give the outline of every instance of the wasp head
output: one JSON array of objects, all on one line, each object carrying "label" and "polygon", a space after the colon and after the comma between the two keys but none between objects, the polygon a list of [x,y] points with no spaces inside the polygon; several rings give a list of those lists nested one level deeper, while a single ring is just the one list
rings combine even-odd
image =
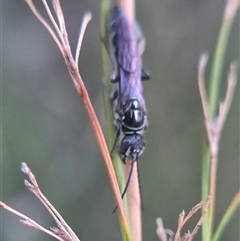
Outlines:
[{"label": "wasp head", "polygon": [[137,160],[138,158],[143,152],[145,148],[145,143],[141,135],[137,134],[131,134],[124,136],[124,137],[121,142],[120,147],[120,152],[122,156],[124,164],[125,163],[126,163],[125,159],[128,157],[129,158],[133,161]]}]

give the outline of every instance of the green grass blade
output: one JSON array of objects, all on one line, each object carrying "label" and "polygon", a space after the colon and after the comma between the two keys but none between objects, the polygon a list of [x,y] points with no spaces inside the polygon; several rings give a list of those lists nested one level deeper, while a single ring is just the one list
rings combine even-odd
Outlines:
[{"label": "green grass blade", "polygon": [[[209,93],[209,110],[210,118],[214,120],[218,107],[219,94],[221,86],[222,77],[222,73],[225,56],[227,45],[231,29],[238,6],[238,0],[229,0],[226,5],[226,6],[222,23],[212,63],[212,66],[210,74]],[[210,160],[209,162],[210,157],[209,148],[204,145],[203,148],[202,172],[202,195],[203,201],[208,194],[209,186]],[[213,222],[214,218],[214,203],[211,203],[212,207],[210,212],[206,217],[203,223],[202,234],[202,241],[210,241],[212,233]]]},{"label": "green grass blade", "polygon": [[[209,171],[210,163],[209,152],[209,148],[207,145],[207,141],[205,136],[205,140],[203,143],[203,150],[202,169],[202,187],[201,185],[202,191],[202,200],[206,200],[206,199],[209,194]],[[207,214],[202,225],[202,239],[203,241],[207,241],[208,239],[208,221]]]},{"label": "green grass blade", "polygon": [[220,238],[224,230],[232,217],[236,211],[236,210],[240,205],[240,192],[238,192],[234,197],[232,201],[222,218],[215,232],[211,241],[216,241],[220,240]]},{"label": "green grass blade", "polygon": [[[101,44],[102,71],[103,75],[103,97],[105,114],[106,132],[106,137],[109,150],[111,150],[113,146],[116,135],[116,129],[113,123],[113,110],[112,101],[110,100],[108,90],[111,90],[110,74],[109,57],[107,53],[105,44],[107,44],[108,36],[107,28],[108,24],[109,12],[110,14],[111,0],[101,0],[101,18],[100,22],[101,26],[101,40],[106,42]],[[125,182],[121,158],[119,156],[118,152],[114,151],[112,154],[112,160],[117,179],[120,190],[123,190],[125,186]],[[122,235],[123,241],[131,241],[130,237],[129,228],[124,226],[119,218],[120,227]],[[125,197],[124,199],[124,209],[127,217],[127,202]],[[109,209],[110,213],[113,210]]]},{"label": "green grass blade", "polygon": [[211,71],[210,75],[209,96],[209,103],[210,117],[213,118],[215,117],[218,105],[219,94],[221,85],[222,77],[222,73],[225,56],[228,41],[230,34],[231,28],[236,14],[236,9],[232,10],[232,14],[227,14],[227,9],[231,7],[228,5],[235,4],[236,0],[232,0],[227,3],[219,35],[213,59]]}]

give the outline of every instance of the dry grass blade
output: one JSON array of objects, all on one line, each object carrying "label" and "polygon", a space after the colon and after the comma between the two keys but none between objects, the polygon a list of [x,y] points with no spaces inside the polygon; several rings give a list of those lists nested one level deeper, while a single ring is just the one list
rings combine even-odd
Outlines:
[{"label": "dry grass blade", "polygon": [[203,221],[205,216],[207,215],[208,211],[209,204],[211,201],[211,196],[209,196],[206,201],[204,205],[204,209],[202,214],[198,222],[190,235],[189,240],[190,241],[191,241],[196,234]]},{"label": "dry grass blade", "polygon": [[67,38],[67,32],[65,26],[66,26],[65,23],[64,15],[63,14],[59,0],[52,0],[53,7],[57,17],[58,17],[59,26],[61,34]]},{"label": "dry grass blade", "polygon": [[35,7],[32,1],[33,0],[25,0],[28,5],[33,13],[36,17],[43,25],[49,32],[52,37],[57,45],[62,54],[63,54],[63,50],[60,42],[58,38],[50,26],[46,21],[40,14]]},{"label": "dry grass blade", "polygon": [[[156,232],[158,237],[160,241],[173,241],[171,240],[178,241],[192,241],[193,238],[196,234],[204,219],[204,218],[208,212],[208,207],[211,200],[211,199],[210,195],[206,200],[205,202],[201,202],[194,206],[187,215],[185,218],[185,213],[184,209],[179,215],[178,220],[178,225],[177,230],[175,236],[174,234],[171,230],[165,229],[164,228],[163,222],[161,218],[157,218],[156,222],[157,226]],[[181,236],[181,231],[183,227],[186,223],[200,208],[204,207],[204,210],[200,218],[192,232],[189,231]],[[167,237],[167,233],[170,237],[168,240]]]},{"label": "dry grass blade", "polygon": [[26,225],[46,233],[51,236],[61,241],[80,241],[76,235],[61,216],[54,207],[42,193],[39,187],[36,179],[34,175],[26,163],[22,163],[22,167],[21,168],[24,173],[27,174],[31,182],[28,182],[26,179],[24,183],[27,187],[44,205],[55,220],[57,224],[58,228],[54,227],[49,230],[43,227],[27,216],[15,210],[4,203],[0,201],[0,206],[6,210],[22,218],[21,222]]},{"label": "dry grass blade", "polygon": [[202,102],[203,112],[204,112],[205,120],[208,120],[209,118],[208,102],[207,97],[205,82],[205,77],[204,79],[206,65],[208,60],[208,55],[209,54],[205,53],[200,56],[198,67],[198,84],[201,98]]},{"label": "dry grass blade", "polygon": [[219,139],[220,141],[221,134],[226,118],[232,102],[236,85],[236,70],[237,64],[233,62],[230,66],[230,72],[228,78],[228,85],[225,99],[220,105],[219,111],[219,115],[217,116],[212,120],[210,119],[210,115],[208,110],[206,89],[205,84],[204,75],[208,57],[207,54],[203,54],[200,58],[198,68],[198,82],[201,99],[204,114],[206,126],[206,129],[210,147],[211,155],[213,156],[217,155],[218,151]]},{"label": "dry grass blade", "polygon": [[218,122],[217,131],[219,136],[218,139],[220,139],[221,132],[227,117],[232,101],[234,94],[237,81],[236,72],[237,67],[237,63],[233,62],[232,62],[230,66],[230,70],[228,78],[228,83],[226,95],[225,99],[220,105]]},{"label": "dry grass blade", "polygon": [[208,109],[207,103],[206,90],[204,76],[205,69],[207,61],[207,57],[206,54],[200,57],[199,65],[198,70],[198,78],[199,88],[203,109],[204,114],[206,131],[208,139],[210,151],[210,173],[209,192],[212,197],[212,201],[209,207],[209,233],[211,233],[213,220],[215,201],[216,181],[218,160],[219,144],[223,128],[231,105],[235,90],[237,81],[237,64],[233,62],[230,66],[230,72],[228,78],[228,83],[227,87],[226,96],[224,100],[220,105],[218,114],[215,118],[211,119]]},{"label": "dry grass blade", "polygon": [[[66,45],[66,37],[65,39],[64,36],[67,35],[65,30],[65,32],[64,33],[62,32],[60,31],[64,29],[62,25],[66,26],[65,25],[65,23],[63,15],[62,16],[61,11],[56,12],[56,14],[60,14],[61,15],[57,15],[58,22],[62,24],[60,27],[61,27],[61,30],[57,24],[46,1],[47,0],[42,0],[44,6],[51,21],[57,33],[59,38],[60,38],[62,45],[65,45],[64,47],[69,46],[69,44]],[[54,9],[61,9],[60,3],[59,1],[55,1],[55,5]],[[57,6],[58,4],[58,8]],[[62,35],[64,34],[66,35]]]},{"label": "dry grass blade", "polygon": [[84,15],[82,24],[80,28],[80,30],[78,42],[76,50],[75,61],[78,68],[78,64],[80,53],[81,48],[84,34],[86,29],[87,25],[91,19],[92,17],[92,16],[90,12],[86,12]]},{"label": "dry grass blade", "polygon": [[68,237],[68,240],[78,240],[77,236],[76,235],[68,225],[59,213],[54,207],[42,193],[39,187],[36,179],[34,175],[26,163],[22,163],[22,165],[21,169],[24,173],[28,175],[31,182],[30,184],[26,179],[24,183],[30,191],[34,193],[34,194],[43,204],[47,209],[56,222],[58,226],[62,233],[64,233],[64,236]]},{"label": "dry grass blade", "polygon": [[165,229],[164,228],[163,222],[161,218],[157,218],[156,221],[157,228],[156,231],[158,237],[160,241],[167,241],[167,234]]},{"label": "dry grass blade", "polygon": [[[36,10],[31,0],[26,0],[29,6],[35,15],[39,20],[47,29],[50,33],[58,45],[61,52],[63,56],[69,72],[75,86],[82,100],[88,115],[93,128],[94,133],[99,146],[110,181],[117,204],[121,222],[126,235],[129,236],[129,232],[127,223],[126,218],[124,213],[123,204],[116,177],[106,142],[103,133],[96,115],[92,105],[86,89],[80,74],[78,68],[77,64],[72,55],[65,25],[64,16],[61,9],[60,2],[57,0],[53,0],[54,8],[55,12],[57,16],[59,24],[63,26],[58,27],[56,22],[53,17],[51,12],[45,0],[42,0],[49,17],[59,37],[60,43],[54,32],[51,28]],[[79,58],[80,49],[81,45],[81,37],[79,40],[79,45],[78,49],[76,53],[76,58]],[[80,32],[84,33],[84,29]]]},{"label": "dry grass blade", "polygon": [[[180,214],[181,218],[179,218],[178,226],[177,231],[175,236],[174,241],[191,241],[197,232],[199,228],[202,223],[204,218],[208,211],[209,201],[210,203],[211,199],[209,196],[205,202],[203,202],[203,201],[194,206],[187,215],[188,216],[184,217]],[[203,207],[204,205],[204,211],[201,216],[199,220],[192,233],[189,231],[182,236],[182,238],[180,234],[181,230],[186,223],[197,211]]]},{"label": "dry grass blade", "polygon": [[22,223],[30,227],[32,227],[36,229],[46,233],[55,238],[61,241],[65,241],[62,239],[53,232],[49,230],[48,230],[37,223],[33,220],[27,216],[17,211],[4,203],[0,201],[0,207],[1,207],[6,210],[23,219],[19,221],[23,222]]}]

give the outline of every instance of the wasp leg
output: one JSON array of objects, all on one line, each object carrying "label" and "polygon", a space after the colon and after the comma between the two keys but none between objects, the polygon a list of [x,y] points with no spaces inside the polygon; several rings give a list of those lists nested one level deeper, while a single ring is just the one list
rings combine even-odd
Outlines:
[{"label": "wasp leg", "polygon": [[150,74],[145,70],[143,68],[141,71],[141,79],[144,81],[150,80],[151,78]]},{"label": "wasp leg", "polygon": [[108,48],[107,47],[108,43],[107,38],[102,37],[100,38],[102,43],[104,46],[108,54],[109,54]]},{"label": "wasp leg", "polygon": [[[110,81],[112,82],[110,83],[114,83],[112,84],[117,83],[120,81],[120,76],[118,75],[117,77],[115,73],[112,73],[111,75],[112,77]],[[115,76],[116,76],[116,77],[115,78]]]},{"label": "wasp leg", "polygon": [[111,93],[109,97],[110,97],[111,101],[115,102],[114,101],[118,98],[118,91],[115,91]]},{"label": "wasp leg", "polygon": [[119,121],[117,123],[117,130],[116,135],[112,149],[110,153],[112,155],[113,152],[116,146],[118,138],[119,138],[121,130],[121,125]]},{"label": "wasp leg", "polygon": [[116,100],[117,100],[118,96],[118,91],[116,90],[117,91],[113,91],[109,90],[104,81],[102,79],[102,84],[104,89],[107,91],[109,99],[113,102]]},{"label": "wasp leg", "polygon": [[108,53],[111,63],[111,83],[118,83],[120,79],[118,72],[118,69],[115,57],[113,52],[114,52],[113,48],[110,44],[109,46],[109,41],[105,40],[107,39],[101,38],[101,40],[105,48],[107,53]]}]

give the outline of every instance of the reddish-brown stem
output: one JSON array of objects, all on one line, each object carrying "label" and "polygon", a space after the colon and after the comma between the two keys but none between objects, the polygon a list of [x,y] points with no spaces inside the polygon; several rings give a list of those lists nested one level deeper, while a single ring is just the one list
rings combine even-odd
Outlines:
[{"label": "reddish-brown stem", "polygon": [[211,236],[214,214],[215,199],[216,181],[218,157],[219,144],[223,127],[225,123],[233,98],[236,85],[236,63],[231,63],[230,68],[230,72],[228,78],[228,83],[226,95],[225,100],[220,104],[219,113],[214,119],[210,118],[210,114],[208,108],[208,104],[205,85],[204,74],[207,61],[207,55],[203,54],[200,59],[199,64],[198,78],[199,88],[203,109],[205,119],[205,123],[207,135],[209,143],[210,153],[210,176],[209,191],[212,198],[209,208],[208,221],[209,237]]},{"label": "reddish-brown stem", "polygon": [[[91,122],[93,129],[95,135],[105,164],[110,181],[114,194],[117,204],[122,226],[125,230],[126,235],[130,234],[129,233],[128,227],[123,207],[123,203],[121,197],[120,190],[119,190],[115,173],[104,136],[92,105],[90,100],[86,89],[79,72],[77,64],[72,56],[71,49],[69,44],[67,32],[65,27],[65,23],[59,0],[54,0],[54,6],[60,27],[56,23],[48,6],[45,0],[42,0],[44,4],[45,8],[57,34],[57,36],[52,29],[44,19],[38,12],[34,6],[31,0],[26,0],[29,6],[35,15],[39,20],[47,29],[50,33],[57,44],[63,56],[71,77],[78,92],[83,102]],[[77,58],[79,54],[81,45],[81,38],[80,38],[77,50],[76,57]]]},{"label": "reddish-brown stem", "polygon": [[[116,200],[120,199],[121,203],[122,201],[118,186],[116,179],[115,173],[113,168],[107,145],[104,137],[99,123],[96,116],[95,112],[92,106],[87,92],[86,91],[85,87],[82,87],[82,95],[81,97],[92,124],[94,132],[96,136],[100,149],[102,155],[105,160],[105,164],[114,192]],[[119,208],[121,218],[123,218],[123,215],[121,215],[124,211],[123,210],[123,204],[117,207]]]},{"label": "reddish-brown stem", "polygon": [[94,133],[96,137],[101,153],[103,157],[105,166],[106,166],[107,172],[109,176],[110,182],[113,189],[114,195],[118,205],[119,214],[121,219],[125,224],[125,228],[127,225],[126,218],[124,214],[123,204],[116,177],[111,160],[106,142],[100,125],[92,105],[87,91],[80,75],[75,64],[73,58],[72,60],[72,56],[67,56],[69,57],[65,57],[66,64],[68,67],[71,76],[73,80],[77,90],[82,100],[88,114],[91,123],[93,128]]}]

